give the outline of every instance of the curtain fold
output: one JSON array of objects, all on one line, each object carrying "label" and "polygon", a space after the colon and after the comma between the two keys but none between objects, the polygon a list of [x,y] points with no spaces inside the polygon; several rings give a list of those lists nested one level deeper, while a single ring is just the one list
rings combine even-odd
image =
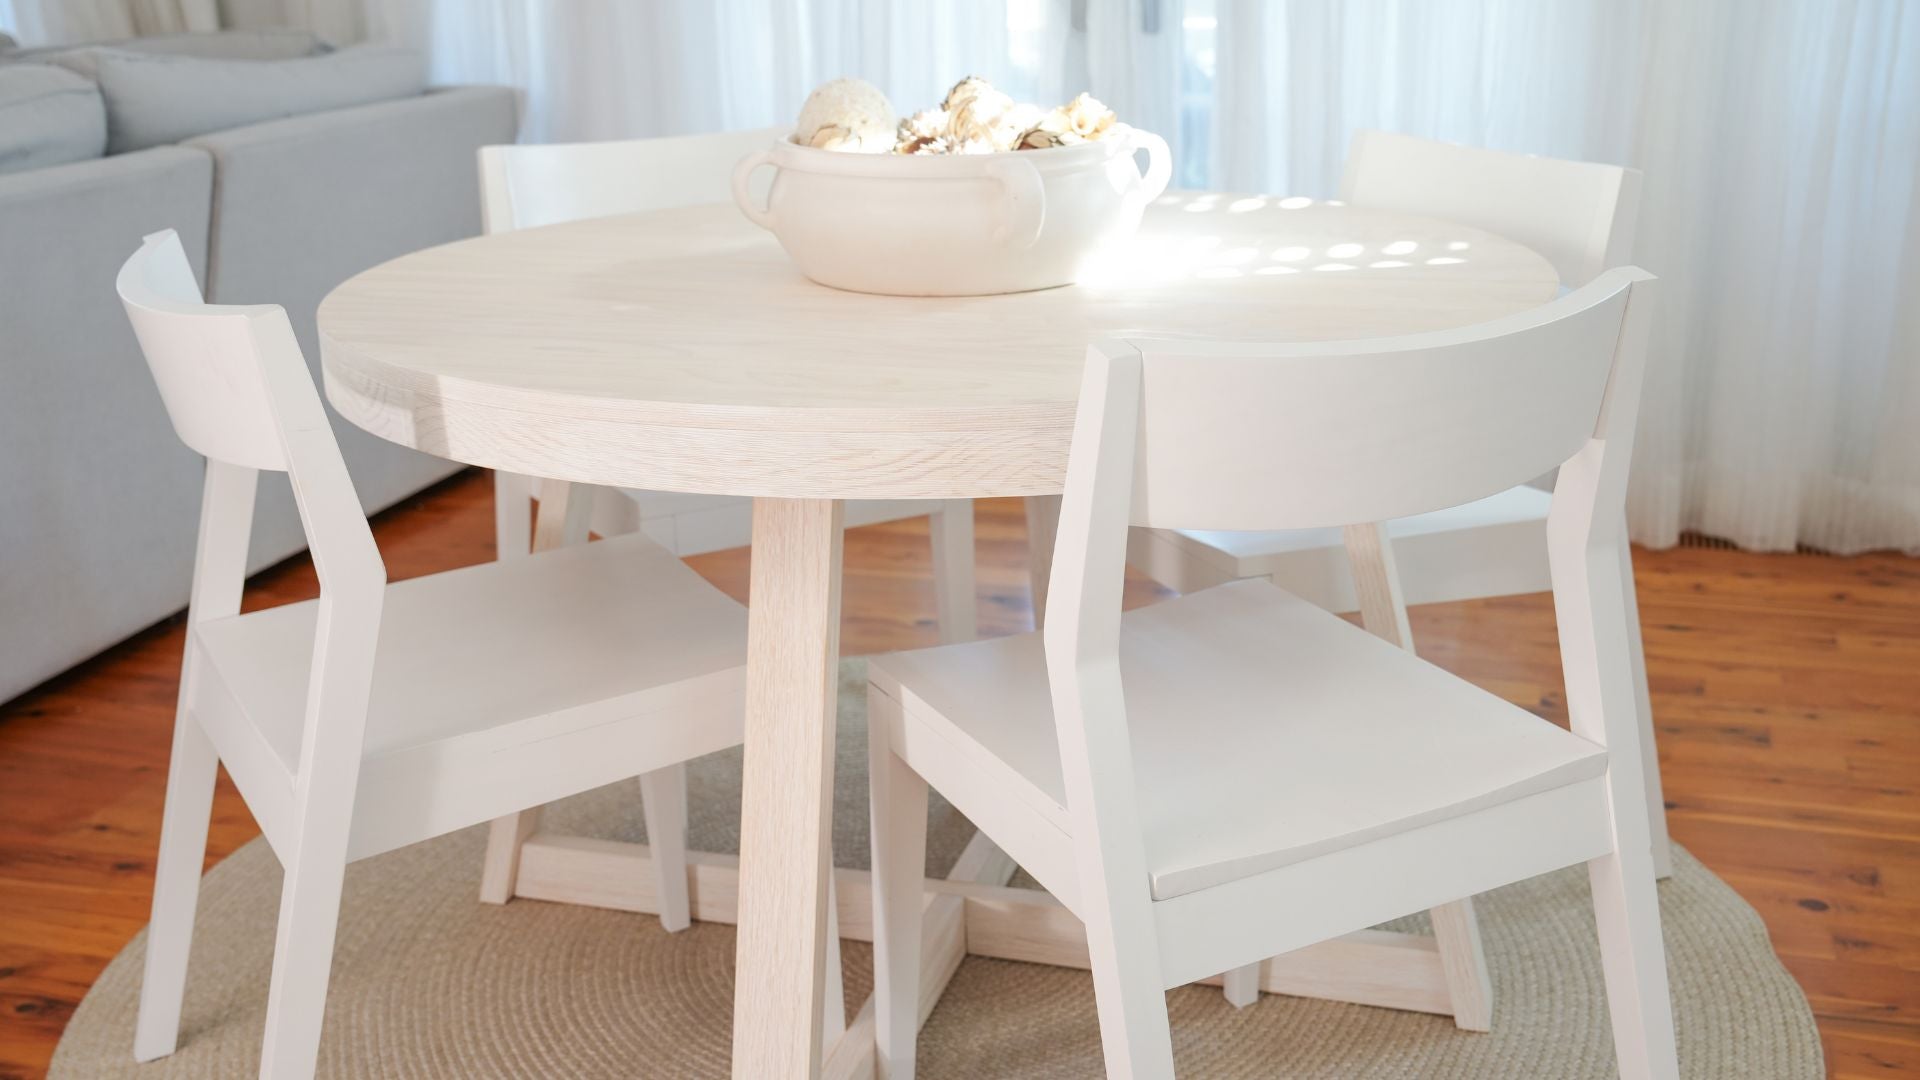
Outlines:
[{"label": "curtain fold", "polygon": [[366,38],[370,11],[380,0],[282,0],[286,24],[309,30],[325,41],[337,46],[355,43]]},{"label": "curtain fold", "polygon": [[[525,142],[578,141],[772,126],[790,122],[811,87],[834,77],[857,76],[879,85],[901,110],[936,104],[951,84],[967,73],[981,73],[1015,91],[1049,82],[1046,59],[1012,47],[1008,1],[904,3],[887,0],[736,0],[633,3],[629,0],[375,0],[373,35],[417,44],[427,49],[437,82],[505,82],[526,92]],[[1034,0],[1013,0],[1024,7],[1037,6]]]},{"label": "curtain fold", "polygon": [[1912,392],[1920,351],[1909,307],[1920,294],[1920,266],[1913,249],[1920,200],[1920,9],[1877,1],[1756,5],[1727,0],[1654,7],[1632,162],[1647,173],[1636,259],[1664,278],[1629,510],[1636,539],[1662,546],[1689,529],[1764,551],[1804,546],[1843,553],[1888,547],[1920,554],[1920,402]]},{"label": "curtain fold", "polygon": [[1330,196],[1336,191],[1352,133],[1363,128],[1392,130],[1504,150],[1620,162],[1630,153],[1637,64],[1646,6],[1641,0],[1567,0],[1549,6],[1520,0],[1290,0],[1220,0],[1218,69],[1210,182],[1219,187]]},{"label": "curtain fold", "polygon": [[63,45],[123,40],[132,37],[218,29],[218,16],[215,0],[0,0],[0,28],[15,36],[23,46]]}]

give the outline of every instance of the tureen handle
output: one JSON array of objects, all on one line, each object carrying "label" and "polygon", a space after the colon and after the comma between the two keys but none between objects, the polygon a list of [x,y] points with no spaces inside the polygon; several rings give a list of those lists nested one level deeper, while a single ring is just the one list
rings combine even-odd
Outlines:
[{"label": "tureen handle", "polygon": [[1164,192],[1170,182],[1172,165],[1170,149],[1166,141],[1158,135],[1133,128],[1130,139],[1132,150],[1147,150],[1148,162],[1146,170],[1137,183],[1133,193],[1143,202],[1150,202]]},{"label": "tureen handle", "polygon": [[1017,249],[1031,248],[1037,240],[1044,222],[1046,212],[1044,187],[1037,171],[1031,163],[1013,154],[996,155],[984,166],[987,174],[997,180],[1002,188],[1003,218],[992,237],[993,243],[1009,245]]},{"label": "tureen handle", "polygon": [[750,177],[760,166],[774,164],[772,151],[763,150],[746,156],[738,162],[733,172],[731,182],[733,198],[743,215],[760,227],[771,231],[775,228],[770,208],[765,209],[755,206],[749,188]]}]

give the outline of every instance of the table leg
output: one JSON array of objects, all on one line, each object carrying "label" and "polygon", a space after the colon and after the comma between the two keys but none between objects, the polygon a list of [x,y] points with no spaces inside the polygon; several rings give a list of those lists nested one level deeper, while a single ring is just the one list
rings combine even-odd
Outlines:
[{"label": "table leg", "polygon": [[[482,870],[480,897],[486,903],[505,904],[515,895],[520,857],[524,843],[539,831],[543,807],[536,806],[492,820]],[[541,484],[541,498],[532,541],[532,551],[542,552],[587,542],[590,517],[596,489],[586,485],[549,480]],[[521,507],[508,507],[504,516],[497,506],[496,518],[511,517],[526,510],[523,502],[533,485],[527,477],[515,477],[513,482],[498,485],[495,496],[523,500]],[[527,553],[511,543],[514,522],[496,533],[497,558],[514,558]]]},{"label": "table leg", "polygon": [[1024,503],[1029,545],[1028,564],[1034,628],[1039,630],[1043,625],[1054,547],[1057,536],[1062,496],[1026,496]]},{"label": "table leg", "polygon": [[821,1069],[824,974],[827,961],[828,841],[837,683],[842,521],[839,501],[756,499],[753,514],[738,933],[732,1067],[735,1080],[816,1077]]}]

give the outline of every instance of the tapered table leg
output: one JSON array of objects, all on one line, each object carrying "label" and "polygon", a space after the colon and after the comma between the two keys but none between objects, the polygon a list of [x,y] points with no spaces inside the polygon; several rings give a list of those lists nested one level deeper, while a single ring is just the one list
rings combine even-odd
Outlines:
[{"label": "tapered table leg", "polygon": [[732,1069],[735,1080],[817,1077],[821,1067],[824,974],[827,961],[828,845],[837,682],[842,516],[837,500],[755,500],[751,566],[738,933]]},{"label": "tapered table leg", "polygon": [[1044,617],[1054,546],[1057,536],[1062,496],[1026,496],[1024,506],[1028,535],[1028,564],[1034,628],[1038,629],[1044,626]]}]

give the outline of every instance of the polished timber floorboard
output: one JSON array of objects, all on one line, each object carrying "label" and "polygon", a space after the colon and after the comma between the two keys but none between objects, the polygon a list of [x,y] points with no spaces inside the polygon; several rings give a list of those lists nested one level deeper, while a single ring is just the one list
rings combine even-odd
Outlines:
[{"label": "polished timber floorboard", "polygon": [[[1835,1078],[1920,1076],[1920,560],[1890,555],[1836,558],[1688,548],[1634,554],[1673,836],[1735,887],[1765,917],[1776,947],[1813,1002]],[[0,1079],[35,1077],[43,1072],[65,1022],[95,976],[146,920],[182,638],[176,617],[0,708]],[[1565,721],[1550,598],[1541,595],[1414,608],[1413,627],[1422,655],[1544,716]],[[850,655],[935,643],[925,519],[856,529],[847,535],[843,648]],[[492,558],[491,478],[471,470],[379,516],[375,530],[394,580]],[[982,634],[1012,633],[1029,627],[1024,520],[1017,500],[980,503],[978,542]],[[250,609],[308,597],[317,589],[310,564],[300,557],[255,577],[246,596]],[[258,834],[247,812],[223,778],[210,832],[210,864]],[[736,550],[693,559],[696,569],[744,600],[748,559]],[[1130,603],[1150,602],[1159,590],[1142,579],[1129,582]]]}]

